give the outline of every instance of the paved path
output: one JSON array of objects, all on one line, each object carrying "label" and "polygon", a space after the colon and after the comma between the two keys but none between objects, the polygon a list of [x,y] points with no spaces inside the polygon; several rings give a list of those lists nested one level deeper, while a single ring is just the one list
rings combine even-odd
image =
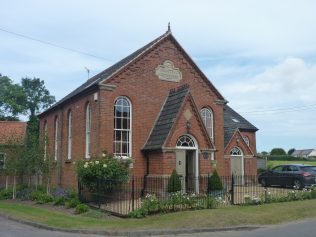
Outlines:
[{"label": "paved path", "polygon": [[[304,237],[316,237],[316,219],[302,220],[304,221],[295,222],[274,226],[270,226],[257,229],[249,231],[228,231],[220,232],[200,233],[190,234],[172,235],[168,235],[168,237],[190,237],[194,236],[209,237],[265,237],[269,236],[274,237],[295,237],[299,236]],[[72,233],[67,233],[56,231],[52,231],[40,229],[23,224],[0,217],[0,237],[101,237],[97,235],[91,235]]]}]

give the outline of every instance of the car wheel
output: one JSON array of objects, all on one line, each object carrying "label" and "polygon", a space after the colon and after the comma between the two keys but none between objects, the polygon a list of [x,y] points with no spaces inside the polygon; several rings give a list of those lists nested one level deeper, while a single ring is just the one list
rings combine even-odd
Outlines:
[{"label": "car wheel", "polygon": [[261,181],[261,186],[263,187],[267,187],[268,186],[267,183],[266,179],[263,178]]},{"label": "car wheel", "polygon": [[294,189],[299,190],[301,190],[303,187],[302,182],[300,180],[296,179],[293,181],[293,185]]}]

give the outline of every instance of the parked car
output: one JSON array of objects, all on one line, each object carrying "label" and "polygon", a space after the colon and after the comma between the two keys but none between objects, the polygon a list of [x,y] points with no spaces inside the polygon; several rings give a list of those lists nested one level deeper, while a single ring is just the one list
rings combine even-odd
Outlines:
[{"label": "parked car", "polygon": [[316,185],[316,166],[297,164],[286,164],[284,165],[280,165],[273,168],[262,173],[258,177],[258,181],[263,187],[272,186],[292,187],[295,189],[302,189],[302,188]]}]

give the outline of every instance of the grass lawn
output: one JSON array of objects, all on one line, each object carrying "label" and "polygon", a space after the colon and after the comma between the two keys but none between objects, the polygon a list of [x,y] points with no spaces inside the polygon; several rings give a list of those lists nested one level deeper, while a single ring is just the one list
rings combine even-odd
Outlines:
[{"label": "grass lawn", "polygon": [[283,164],[305,164],[312,165],[316,166],[316,161],[290,161],[284,160],[286,161],[268,161],[268,167],[272,167]]},{"label": "grass lawn", "polygon": [[180,212],[161,215],[152,216],[142,219],[97,218],[90,216],[97,216],[93,212],[88,215],[73,215],[41,207],[37,207],[27,204],[21,204],[4,201],[0,201],[0,213],[6,214],[19,219],[29,220],[50,226],[62,228],[83,229],[114,230],[129,230],[162,229],[188,228],[209,227],[221,227],[243,225],[274,224],[296,220],[305,218],[316,217],[316,208],[310,208],[316,206],[316,200],[301,201],[282,203],[277,203],[254,206],[235,206],[218,209]]}]

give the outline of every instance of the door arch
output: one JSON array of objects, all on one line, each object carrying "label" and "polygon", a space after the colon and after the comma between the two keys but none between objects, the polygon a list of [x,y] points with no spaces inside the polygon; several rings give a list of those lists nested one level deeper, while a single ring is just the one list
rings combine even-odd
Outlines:
[{"label": "door arch", "polygon": [[176,146],[176,170],[178,174],[182,177],[182,192],[186,192],[197,193],[199,192],[199,181],[198,179],[199,175],[199,171],[198,166],[199,168],[198,151],[198,144],[195,138],[190,135],[186,134],[181,136],[177,139]]}]

